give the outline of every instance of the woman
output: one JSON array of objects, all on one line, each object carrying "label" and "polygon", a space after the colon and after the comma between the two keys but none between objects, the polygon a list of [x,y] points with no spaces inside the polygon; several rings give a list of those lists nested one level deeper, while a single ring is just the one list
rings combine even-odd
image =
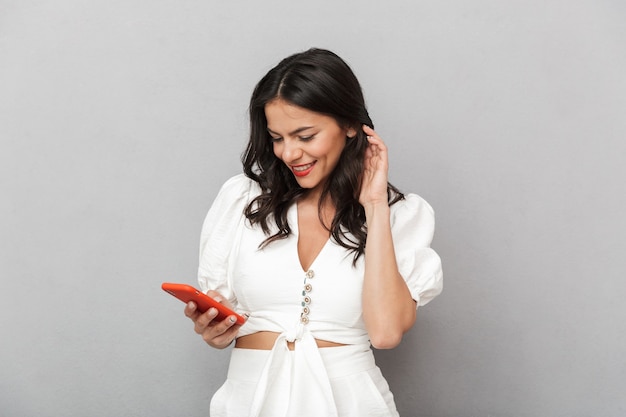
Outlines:
[{"label": "woman", "polygon": [[249,108],[251,128],[250,139],[242,159],[245,172],[225,182],[205,220],[201,238],[199,280],[201,288],[214,298],[250,315],[243,327],[230,320],[216,321],[214,308],[200,315],[192,302],[187,305],[184,313],[194,321],[196,330],[211,347],[224,348],[235,342],[226,382],[211,400],[211,416],[398,416],[392,395],[374,360],[370,345],[380,349],[394,348],[415,322],[417,305],[424,305],[442,291],[440,257],[429,247],[435,226],[431,207],[415,194],[404,195],[387,182],[387,148],[373,128],[358,81],[346,63],[329,50],[313,49],[286,58],[263,77],[254,90]]}]

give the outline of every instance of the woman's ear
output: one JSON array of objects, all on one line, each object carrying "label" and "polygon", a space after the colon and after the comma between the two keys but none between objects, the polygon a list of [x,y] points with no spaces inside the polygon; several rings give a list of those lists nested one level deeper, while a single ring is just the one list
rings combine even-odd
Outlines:
[{"label": "woman's ear", "polygon": [[351,139],[355,137],[357,133],[355,128],[348,128],[346,132],[346,136]]}]

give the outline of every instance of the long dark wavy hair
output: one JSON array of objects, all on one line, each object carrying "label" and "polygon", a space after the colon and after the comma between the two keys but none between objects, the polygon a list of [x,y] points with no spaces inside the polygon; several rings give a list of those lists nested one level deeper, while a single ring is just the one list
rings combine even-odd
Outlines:
[{"label": "long dark wavy hair", "polygon": [[[260,246],[264,247],[275,240],[287,237],[291,232],[287,217],[288,208],[308,191],[298,185],[291,170],[274,154],[271,139],[267,129],[265,106],[274,99],[280,99],[297,106],[333,117],[341,128],[352,128],[356,130],[356,137],[346,139],[346,143],[337,165],[325,183],[320,200],[320,221],[322,203],[329,197],[337,210],[329,229],[332,240],[354,254],[353,263],[364,253],[367,234],[364,209],[359,202],[362,175],[364,168],[364,155],[368,142],[361,126],[365,124],[373,128],[373,124],[366,108],[363,94],[358,80],[347,64],[335,54],[327,50],[314,48],[287,57],[265,75],[256,86],[252,95],[249,108],[250,126],[250,138],[242,159],[245,174],[260,185],[263,192],[246,207],[245,214],[250,223],[259,225],[268,237]],[[387,189],[389,205],[404,198],[403,194],[389,183]]]}]

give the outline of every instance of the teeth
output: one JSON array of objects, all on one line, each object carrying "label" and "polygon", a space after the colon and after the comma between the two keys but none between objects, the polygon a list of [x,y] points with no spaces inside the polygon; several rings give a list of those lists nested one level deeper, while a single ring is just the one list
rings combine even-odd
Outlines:
[{"label": "teeth", "polygon": [[310,163],[310,164],[299,166],[296,167],[295,165],[293,168],[293,170],[297,172],[301,172],[306,170],[313,166],[313,163]]}]

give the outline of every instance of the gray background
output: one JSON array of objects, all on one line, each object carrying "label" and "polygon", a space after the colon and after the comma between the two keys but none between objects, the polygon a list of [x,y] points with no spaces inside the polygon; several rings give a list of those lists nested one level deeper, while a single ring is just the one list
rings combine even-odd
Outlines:
[{"label": "gray background", "polygon": [[342,1],[182,1],[178,0],[0,1],[0,339],[0,408],[2,416],[207,416],[210,396],[223,380],[229,351],[215,351],[204,345],[182,313],[183,305],[159,290],[162,280],[195,283],[199,232],[203,217],[223,180],[240,171],[238,159],[247,136],[246,105],[255,82],[281,58],[314,45],[333,49],[350,63],[363,84],[372,117],[391,150],[391,181],[403,189],[421,194],[435,207],[438,225],[434,245],[444,260],[445,288],[443,295],[419,311],[417,324],[398,349],[376,353],[404,416],[441,417],[516,416],[626,416],[626,280],[625,161],[626,153],[626,8],[623,1]]}]

